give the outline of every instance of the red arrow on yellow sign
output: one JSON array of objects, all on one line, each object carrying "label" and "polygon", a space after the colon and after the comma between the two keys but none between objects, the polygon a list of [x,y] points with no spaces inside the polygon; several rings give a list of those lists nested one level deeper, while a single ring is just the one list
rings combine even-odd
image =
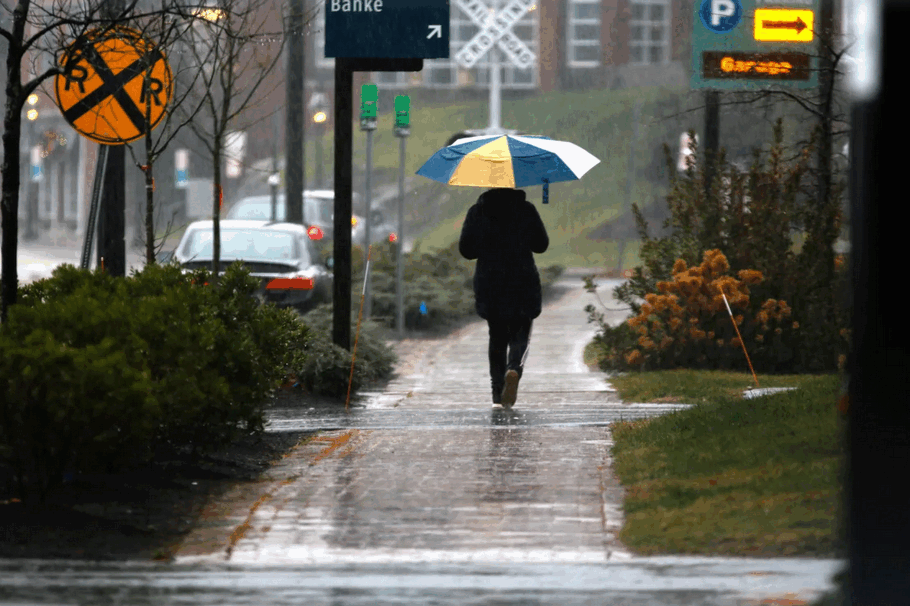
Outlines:
[{"label": "red arrow on yellow sign", "polygon": [[811,42],[814,38],[814,14],[813,10],[791,9],[756,9],[754,17],[754,39],[758,41],[771,42]]}]

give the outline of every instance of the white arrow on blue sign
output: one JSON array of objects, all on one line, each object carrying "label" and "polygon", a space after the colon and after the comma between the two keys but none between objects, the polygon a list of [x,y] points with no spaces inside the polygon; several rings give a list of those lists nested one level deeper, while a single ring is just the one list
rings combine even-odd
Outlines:
[{"label": "white arrow on blue sign", "polygon": [[449,57],[449,28],[450,20],[448,0],[325,0],[324,5],[326,19],[325,36],[325,58],[399,58],[428,59]]}]

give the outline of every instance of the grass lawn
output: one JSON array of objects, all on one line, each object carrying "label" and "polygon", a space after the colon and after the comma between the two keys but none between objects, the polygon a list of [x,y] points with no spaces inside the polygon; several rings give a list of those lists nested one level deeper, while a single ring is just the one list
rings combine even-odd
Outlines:
[{"label": "grass lawn", "polygon": [[625,402],[674,401],[696,404],[693,408],[649,420],[616,423],[613,427],[615,472],[626,489],[625,511],[626,521],[620,537],[624,544],[641,555],[680,553],[716,555],[845,557],[841,531],[842,458],[841,424],[836,407],[840,378],[836,375],[759,376],[761,387],[790,386],[798,390],[744,400],[741,393],[754,382],[749,374],[727,372],[678,370],[627,374],[610,379]]}]

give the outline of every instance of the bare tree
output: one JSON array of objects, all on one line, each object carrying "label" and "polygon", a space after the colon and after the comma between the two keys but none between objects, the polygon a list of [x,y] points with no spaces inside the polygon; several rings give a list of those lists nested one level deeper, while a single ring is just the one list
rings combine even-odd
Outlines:
[{"label": "bare tree", "polygon": [[204,108],[190,124],[193,131],[211,155],[213,163],[213,249],[212,270],[216,280],[220,271],[220,213],[223,177],[222,166],[225,155],[226,138],[229,132],[242,130],[267,117],[253,110],[262,106],[277,82],[269,77],[279,62],[284,39],[282,33],[273,25],[270,32],[267,19],[271,15],[281,15],[281,7],[277,0],[258,2],[254,0],[219,0],[203,12],[188,36],[189,48],[199,69],[199,75],[194,92]]},{"label": "bare tree", "polygon": [[[149,62],[146,67],[144,99],[145,136],[135,144],[142,149],[138,153],[130,143],[127,147],[133,162],[144,173],[146,197],[144,224],[146,234],[142,238],[147,264],[154,264],[156,256],[172,232],[173,215],[167,225],[164,235],[157,241],[155,236],[154,165],[180,131],[196,117],[204,105],[201,98],[192,99],[191,94],[201,73],[198,64],[182,48],[201,13],[197,10],[184,12],[178,7],[168,7],[163,0],[161,11],[146,20],[141,31],[144,39],[167,51],[171,83],[163,83],[152,75],[154,64]],[[159,121],[153,122],[153,105],[166,105]]]}]

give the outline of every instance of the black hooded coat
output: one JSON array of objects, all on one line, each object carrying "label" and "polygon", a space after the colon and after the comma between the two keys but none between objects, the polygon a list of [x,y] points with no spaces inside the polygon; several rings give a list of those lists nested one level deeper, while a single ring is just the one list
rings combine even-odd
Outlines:
[{"label": "black hooded coat", "polygon": [[469,260],[477,259],[473,282],[476,311],[481,318],[487,319],[491,316],[536,318],[540,315],[542,303],[540,278],[532,253],[543,253],[548,249],[549,240],[544,225],[535,207],[526,199],[524,191],[508,188],[496,188],[484,192],[466,214],[459,242],[459,252]]}]

